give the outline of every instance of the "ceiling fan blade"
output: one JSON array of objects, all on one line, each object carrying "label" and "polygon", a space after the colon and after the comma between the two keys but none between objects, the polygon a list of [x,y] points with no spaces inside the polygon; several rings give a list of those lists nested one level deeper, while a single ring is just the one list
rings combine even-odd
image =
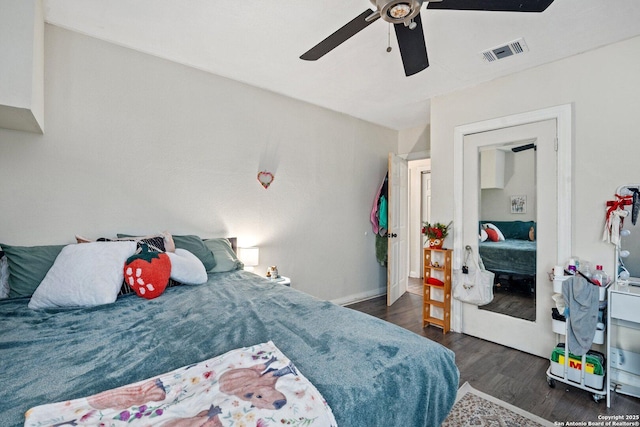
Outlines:
[{"label": "ceiling fan blade", "polygon": [[410,76],[419,72],[425,69],[429,66],[424,35],[420,14],[419,14],[412,20],[417,24],[413,30],[403,24],[394,24],[396,34],[404,67],[406,76]]},{"label": "ceiling fan blade", "polygon": [[318,44],[300,56],[300,59],[307,60],[317,60],[359,32],[374,22],[379,18],[379,14],[368,22],[366,18],[374,14],[375,12],[367,8],[364,12],[326,38]]},{"label": "ceiling fan blade", "polygon": [[427,8],[432,9],[467,10],[492,11],[525,12],[542,12],[555,0],[444,0],[440,2],[429,2]]}]

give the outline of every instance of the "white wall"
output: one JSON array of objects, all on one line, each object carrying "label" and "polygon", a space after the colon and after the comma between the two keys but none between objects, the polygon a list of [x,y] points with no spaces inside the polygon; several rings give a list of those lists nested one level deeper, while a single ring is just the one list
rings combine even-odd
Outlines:
[{"label": "white wall", "polygon": [[446,221],[453,217],[453,131],[455,126],[570,103],[574,105],[573,178],[573,240],[574,254],[593,263],[602,263],[606,271],[613,271],[613,247],[601,241],[605,210],[605,201],[612,198],[617,187],[623,183],[638,182],[638,160],[640,156],[640,145],[638,141],[638,119],[640,115],[640,37],[631,39],[566,59],[531,69],[432,100],[431,133],[431,144],[433,183],[433,220]]},{"label": "white wall", "polygon": [[42,0],[1,0],[0,5],[0,128],[5,128],[42,133],[44,128],[43,107],[43,64],[44,22],[42,6]]},{"label": "white wall", "polygon": [[[377,263],[369,216],[375,193],[386,171],[388,151],[397,151],[398,132],[356,119],[49,25],[45,29],[45,114],[48,132],[42,135],[0,129],[0,242],[19,245],[71,243],[76,233],[92,238],[120,233],[152,233],[167,229],[175,234],[194,233],[203,237],[238,236],[240,245],[257,245],[261,248],[259,273],[275,263],[297,288],[321,298],[343,302],[383,292],[387,273]],[[260,170],[272,171],[276,178],[267,191],[255,179]]]},{"label": "white wall", "polygon": [[[637,125],[640,114],[640,36],[628,40],[525,71],[432,100],[431,141],[434,204],[432,208],[434,220],[445,220],[453,216],[453,153],[452,148],[453,130],[456,126],[569,103],[573,104],[572,215],[573,220],[572,239],[573,254],[594,264],[603,264],[605,271],[612,272],[614,264],[613,246],[601,241],[605,212],[605,202],[613,198],[616,189],[620,184],[638,182],[638,161],[640,154]],[[613,345],[640,352],[640,342],[637,331],[618,327],[613,338]]]},{"label": "white wall", "polygon": [[430,157],[430,125],[428,125],[402,130],[398,132],[398,148],[397,152],[404,158],[408,160],[421,159]]},{"label": "white wall", "polygon": [[[536,164],[536,152],[532,149],[516,153],[506,151],[505,162],[505,183],[503,189],[481,189],[481,196],[480,219],[496,221],[536,221],[536,178],[535,174]],[[510,197],[514,195],[523,195],[527,197],[526,212],[521,214],[512,214]]]}]

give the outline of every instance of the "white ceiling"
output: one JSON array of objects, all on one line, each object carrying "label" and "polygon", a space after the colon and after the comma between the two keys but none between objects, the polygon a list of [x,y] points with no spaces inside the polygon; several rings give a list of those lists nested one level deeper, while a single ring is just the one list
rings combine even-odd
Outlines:
[{"label": "white ceiling", "polygon": [[[398,130],[422,126],[429,122],[430,98],[525,69],[573,55],[640,34],[640,0],[557,0],[543,13],[526,13],[426,10],[423,5],[422,18],[430,64],[429,68],[411,77],[405,77],[393,29],[386,22],[379,20],[316,62],[299,60],[299,56],[370,6],[369,0],[246,0],[239,2],[210,0],[44,0],[45,20],[49,23],[317,105]],[[506,43],[524,37],[530,52],[490,63],[483,61],[480,52]],[[391,29],[391,54],[385,51]]]}]

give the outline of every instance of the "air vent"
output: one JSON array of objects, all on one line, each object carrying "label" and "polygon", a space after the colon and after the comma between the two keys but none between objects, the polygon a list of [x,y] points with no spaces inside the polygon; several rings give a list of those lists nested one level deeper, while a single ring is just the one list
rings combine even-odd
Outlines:
[{"label": "air vent", "polygon": [[511,56],[528,52],[528,48],[523,38],[521,38],[516,40],[500,46],[483,51],[481,54],[485,61],[491,62]]}]

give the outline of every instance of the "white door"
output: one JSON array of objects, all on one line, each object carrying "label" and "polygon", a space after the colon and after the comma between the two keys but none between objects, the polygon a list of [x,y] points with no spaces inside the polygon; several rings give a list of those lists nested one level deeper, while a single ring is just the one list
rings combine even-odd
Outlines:
[{"label": "white door", "polygon": [[[473,248],[474,254],[478,255],[478,241],[479,221],[488,219],[513,221],[521,219],[517,214],[510,214],[509,194],[504,194],[504,218],[479,218],[480,178],[479,158],[480,148],[499,145],[515,141],[524,141],[536,144],[535,165],[535,200],[527,200],[528,209],[536,209],[537,236],[536,291],[535,295],[536,313],[535,321],[526,320],[482,309],[470,304],[462,304],[462,332],[474,336],[546,358],[555,341],[551,326],[552,290],[547,274],[554,266],[565,261],[557,259],[557,199],[556,120],[554,119],[475,134],[466,136],[464,140],[463,215],[463,245],[469,245]],[[505,167],[505,180],[508,180],[509,170]]]},{"label": "white door", "polygon": [[387,275],[387,305],[391,305],[406,292],[409,274],[408,247],[408,168],[407,161],[392,153],[389,153],[388,167],[389,171],[388,190],[388,242]]}]

